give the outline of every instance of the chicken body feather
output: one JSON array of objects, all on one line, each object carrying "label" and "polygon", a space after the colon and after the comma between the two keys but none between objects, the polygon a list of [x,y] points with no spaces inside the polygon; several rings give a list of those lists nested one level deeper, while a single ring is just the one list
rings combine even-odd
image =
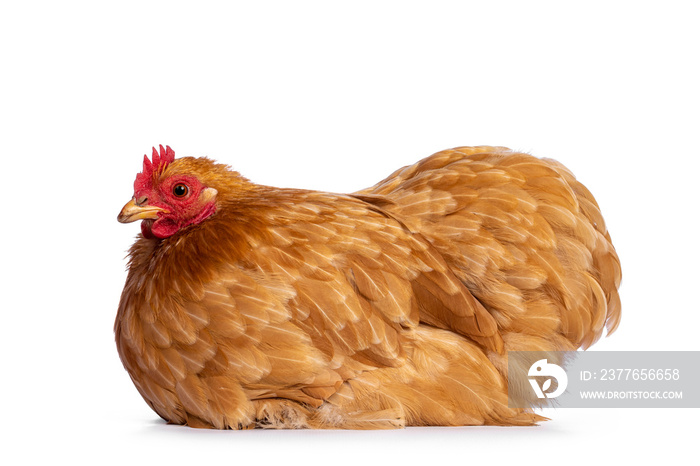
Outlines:
[{"label": "chicken body feather", "polygon": [[140,237],[131,248],[129,272],[114,327],[121,360],[145,401],[166,421],[198,427],[229,428],[271,427],[352,428],[394,428],[409,425],[528,425],[543,419],[528,410],[507,407],[507,350],[570,350],[591,345],[602,335],[605,325],[611,333],[619,323],[620,266],[595,199],[561,164],[500,148],[477,147],[443,151],[398,171],[372,188],[349,195],[265,187],[252,184],[233,171],[205,159],[182,158],[171,163],[157,177],[188,174],[216,192],[216,214],[165,239]]}]

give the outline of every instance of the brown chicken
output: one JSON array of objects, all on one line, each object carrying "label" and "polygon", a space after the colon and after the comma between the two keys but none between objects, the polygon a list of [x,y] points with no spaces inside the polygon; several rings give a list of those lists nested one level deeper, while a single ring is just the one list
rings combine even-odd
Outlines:
[{"label": "brown chicken", "polygon": [[590,346],[606,331],[613,332],[620,321],[620,265],[595,199],[562,164],[497,147],[465,147],[444,151],[397,171],[374,187],[349,195],[261,186],[206,158],[174,158],[174,151],[160,147],[136,178],[133,198],[117,217],[121,223],[142,220],[142,233],[130,250],[129,271],[115,323],[116,342],[122,362],[145,401],[162,417],[172,423],[221,429],[261,427],[374,429],[421,425],[530,425],[544,419],[528,409],[508,408],[507,350],[573,350]]}]

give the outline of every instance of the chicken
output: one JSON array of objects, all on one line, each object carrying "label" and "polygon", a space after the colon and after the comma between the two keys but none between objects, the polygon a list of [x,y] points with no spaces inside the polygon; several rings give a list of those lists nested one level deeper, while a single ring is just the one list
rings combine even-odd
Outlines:
[{"label": "chicken", "polygon": [[226,166],[205,158],[175,158],[172,149],[159,147],[136,177],[133,196],[118,216],[120,222],[142,221],[140,234],[130,251],[129,270],[115,322],[116,343],[122,363],[148,406],[169,423],[220,429],[263,427],[380,429],[424,425],[532,425],[543,419],[531,410],[508,407],[507,351],[520,350],[564,351],[587,347],[619,325],[621,268],[596,201],[563,165],[500,147],[465,147],[443,151],[397,171],[373,187],[350,195],[255,185]]}]

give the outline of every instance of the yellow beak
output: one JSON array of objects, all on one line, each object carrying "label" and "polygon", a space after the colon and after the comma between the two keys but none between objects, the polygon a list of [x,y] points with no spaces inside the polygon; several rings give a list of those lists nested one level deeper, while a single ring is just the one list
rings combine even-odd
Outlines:
[{"label": "yellow beak", "polygon": [[165,209],[154,206],[137,206],[135,199],[132,198],[123,208],[118,216],[117,220],[121,223],[128,223],[144,219],[158,219],[158,212],[168,212]]}]

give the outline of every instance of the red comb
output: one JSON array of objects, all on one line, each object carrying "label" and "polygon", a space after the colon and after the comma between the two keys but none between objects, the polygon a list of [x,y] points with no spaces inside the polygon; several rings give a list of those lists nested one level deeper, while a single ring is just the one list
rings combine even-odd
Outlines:
[{"label": "red comb", "polygon": [[152,156],[152,160],[148,159],[147,155],[144,155],[143,168],[142,172],[137,175],[135,182],[135,191],[138,191],[140,187],[144,188],[151,185],[153,180],[154,175],[161,173],[168,165],[174,161],[175,155],[174,151],[167,145],[165,149],[162,145],[159,145],[160,153],[153,146]]}]

